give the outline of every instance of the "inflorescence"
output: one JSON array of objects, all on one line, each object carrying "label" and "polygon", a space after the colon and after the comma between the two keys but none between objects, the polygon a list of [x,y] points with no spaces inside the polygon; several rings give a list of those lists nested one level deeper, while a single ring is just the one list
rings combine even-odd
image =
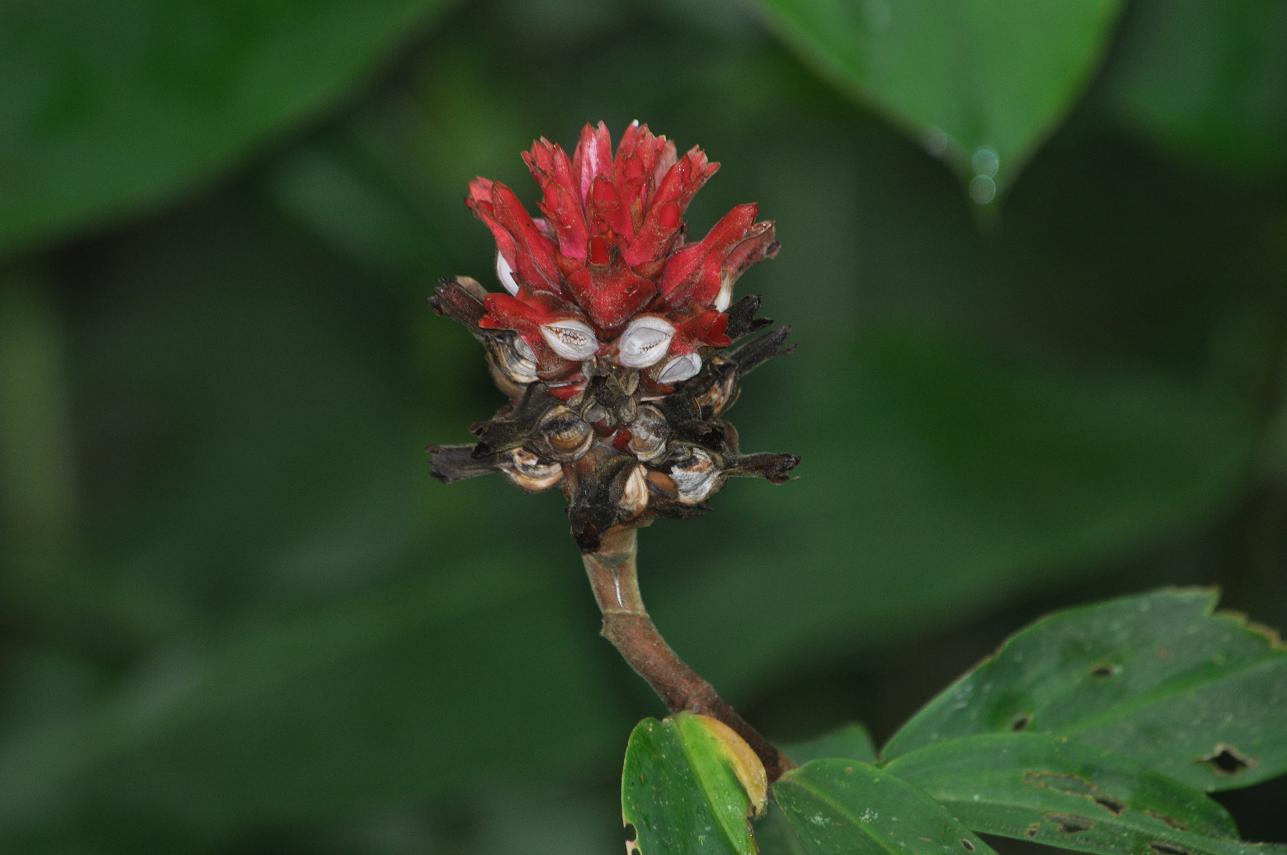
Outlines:
[{"label": "inflorescence", "polygon": [[542,190],[541,218],[532,218],[509,186],[480,177],[471,183],[467,204],[490,229],[497,243],[496,274],[505,292],[488,292],[471,277],[445,277],[429,301],[435,311],[464,325],[485,348],[492,377],[509,400],[491,419],[471,425],[476,444],[431,446],[432,474],[447,483],[498,470],[528,492],[563,487],[574,537],[583,551],[597,550],[602,536],[613,527],[645,525],[657,516],[688,517],[708,510],[708,499],[732,476],[755,476],[780,484],[800,459],[790,454],[742,454],[735,428],[722,417],[738,398],[740,379],[769,358],[790,352],[787,326],[764,330],[771,322],[758,316],[760,297],[731,298],[734,283],[746,269],[778,251],[772,221],[756,222],[757,204],[737,205],[698,242],[686,243],[685,208],[717,167],[695,146],[680,158],[673,143],[636,122],[628,127],[614,153],[605,124],[585,127],[572,157],[542,137],[523,157]]}]

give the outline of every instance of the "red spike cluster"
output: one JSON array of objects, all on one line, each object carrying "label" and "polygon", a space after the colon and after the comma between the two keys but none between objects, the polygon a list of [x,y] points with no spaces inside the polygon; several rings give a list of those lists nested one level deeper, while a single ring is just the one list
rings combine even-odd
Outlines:
[{"label": "red spike cluster", "polygon": [[542,193],[539,219],[533,219],[508,185],[480,177],[471,182],[467,204],[493,233],[498,247],[497,273],[507,292],[486,295],[480,327],[515,331],[529,349],[538,373],[555,395],[567,399],[579,393],[588,378],[583,363],[597,359],[639,369],[645,386],[661,393],[699,370],[704,349],[729,345],[725,330],[733,283],[747,268],[777,251],[772,222],[755,222],[756,204],[739,205],[718,222],[700,242],[685,244],[684,212],[696,193],[718,168],[697,146],[678,157],[673,143],[635,122],[626,129],[614,154],[608,130],[603,123],[585,126],[571,159],[559,145],[541,138],[523,156]]},{"label": "red spike cluster", "polygon": [[448,483],[497,471],[525,490],[563,489],[574,539],[584,551],[596,551],[607,531],[645,525],[657,517],[689,517],[706,511],[710,499],[730,477],[758,477],[780,484],[799,461],[793,454],[743,454],[736,429],[723,417],[739,396],[741,380],[762,362],[789,351],[786,326],[757,335],[770,321],[756,317],[761,300],[749,295],[731,303],[732,284],[749,266],[777,252],[772,222],[756,222],[757,205],[740,204],[719,221],[700,242],[685,244],[684,212],[696,192],[717,169],[697,147],[679,158],[672,143],[636,123],[628,128],[614,154],[607,128],[586,126],[571,159],[559,146],[541,138],[523,157],[541,188],[540,219],[532,219],[510,187],[480,177],[471,183],[468,204],[493,232],[497,245],[497,275],[506,293],[489,292],[471,277],[444,277],[429,302],[436,312],[459,322],[484,346],[493,379],[509,400],[491,418],[471,425],[476,443],[431,446],[432,475]]}]

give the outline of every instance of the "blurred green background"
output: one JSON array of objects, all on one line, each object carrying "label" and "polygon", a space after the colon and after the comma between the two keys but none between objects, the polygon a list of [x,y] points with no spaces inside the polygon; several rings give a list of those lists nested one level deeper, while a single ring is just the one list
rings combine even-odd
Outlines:
[{"label": "blurred green background", "polygon": [[[812,0],[556,2],[408,0],[0,0],[0,852],[598,854],[621,846],[616,776],[630,726],[660,706],[603,640],[558,495],[529,496],[491,478],[445,487],[428,478],[425,444],[468,440],[466,426],[498,405],[476,343],[424,306],[436,276],[463,272],[492,283],[493,242],[461,203],[469,178],[483,173],[537,197],[517,154],[540,134],[571,146],[582,122],[604,118],[616,134],[634,117],[724,163],[690,213],[698,234],[734,203],[755,199],[778,224],[783,253],[738,284],[795,329],[800,351],[755,373],[734,415],[747,449],[801,453],[800,479],[780,488],[735,482],[702,521],[659,523],[642,536],[642,578],[653,615],[678,649],[768,734],[789,740],[859,718],[881,739],[948,680],[1041,611],[1162,584],[1221,584],[1227,606],[1287,627],[1287,5],[1281,2]],[[1287,837],[1285,785],[1224,796],[1250,838]]]}]

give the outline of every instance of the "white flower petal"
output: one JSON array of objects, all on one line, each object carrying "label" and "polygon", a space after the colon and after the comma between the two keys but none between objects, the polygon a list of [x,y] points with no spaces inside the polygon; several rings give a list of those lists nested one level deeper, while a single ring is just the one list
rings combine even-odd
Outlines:
[{"label": "white flower petal", "polygon": [[594,332],[587,324],[576,320],[565,319],[540,326],[540,331],[545,340],[556,353],[566,359],[577,361],[582,361],[590,358],[598,351],[599,343]]},{"label": "white flower petal", "polygon": [[702,361],[699,355],[695,353],[690,353],[675,357],[666,364],[657,375],[657,382],[668,385],[679,383],[696,375],[701,369]]},{"label": "white flower petal", "polygon": [[641,368],[650,366],[661,360],[667,352],[676,329],[665,319],[655,316],[642,316],[632,321],[618,340],[618,363],[626,367]]},{"label": "white flower petal", "polygon": [[496,271],[498,279],[503,287],[512,295],[516,295],[519,289],[518,284],[514,278],[512,268],[508,262],[499,251],[496,257]]}]

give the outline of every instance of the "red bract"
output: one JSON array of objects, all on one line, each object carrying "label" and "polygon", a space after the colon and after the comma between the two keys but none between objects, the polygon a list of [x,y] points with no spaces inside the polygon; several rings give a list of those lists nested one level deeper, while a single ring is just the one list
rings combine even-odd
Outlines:
[{"label": "red bract", "polygon": [[[482,328],[514,330],[532,350],[542,375],[580,378],[575,363],[601,360],[662,373],[666,360],[729,344],[724,332],[733,283],[749,266],[777,252],[772,222],[755,222],[757,205],[741,204],[720,220],[702,240],[686,245],[684,214],[694,195],[718,168],[697,146],[679,157],[673,143],[636,122],[627,128],[615,152],[606,125],[586,126],[571,157],[558,145],[541,138],[522,156],[541,189],[540,218],[534,220],[508,186],[481,177],[471,183],[468,204],[497,240],[497,274],[509,294],[492,294],[486,299]],[[669,343],[644,352],[620,339],[635,320],[650,328],[674,327]]]}]

